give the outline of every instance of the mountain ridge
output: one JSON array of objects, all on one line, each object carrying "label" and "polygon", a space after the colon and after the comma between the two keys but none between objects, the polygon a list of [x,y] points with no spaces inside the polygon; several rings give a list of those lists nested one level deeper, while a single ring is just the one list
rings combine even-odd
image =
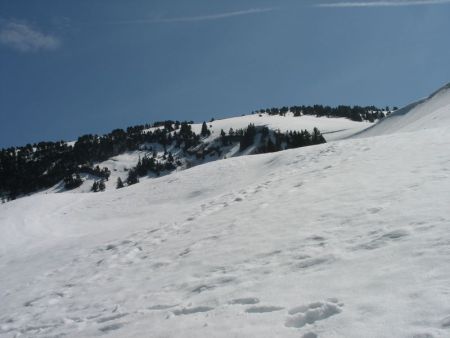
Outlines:
[{"label": "mountain ridge", "polygon": [[353,136],[356,137],[365,137],[374,136],[403,131],[412,131],[427,128],[434,128],[446,123],[450,123],[450,82],[437,90],[425,98],[412,103],[391,113],[375,125]]}]

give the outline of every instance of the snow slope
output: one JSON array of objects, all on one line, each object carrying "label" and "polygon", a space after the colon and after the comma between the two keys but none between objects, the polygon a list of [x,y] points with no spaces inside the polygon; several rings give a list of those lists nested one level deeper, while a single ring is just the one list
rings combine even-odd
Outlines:
[{"label": "snow slope", "polygon": [[365,137],[383,135],[398,132],[406,132],[439,127],[445,125],[450,125],[450,83],[438,90],[425,99],[420,100],[398,110],[371,127],[359,133],[357,136]]},{"label": "snow slope", "polygon": [[[212,121],[207,123],[212,132],[211,138],[219,138],[222,128],[227,134],[230,128],[237,129],[245,129],[251,123],[257,126],[266,126],[274,130],[278,129],[282,132],[308,129],[307,130],[311,131],[316,127],[320,130],[325,137],[327,141],[339,140],[352,135],[369,127],[374,124],[367,121],[359,122],[354,121],[344,118],[337,118],[317,117],[309,115],[294,117],[292,113],[288,112],[286,116],[270,115],[265,113],[261,114],[254,114]],[[202,124],[192,124],[192,130],[199,135]]]},{"label": "snow slope", "polygon": [[409,133],[391,133],[374,138],[355,138],[270,154],[238,157],[210,163],[126,188],[99,193],[72,193],[35,195],[0,205],[0,337],[267,337],[409,337],[450,337],[450,271],[447,267],[450,257],[450,156],[447,149],[450,142],[450,124],[424,125]]},{"label": "snow slope", "polygon": [[[273,130],[280,130],[281,132],[307,130],[311,132],[316,127],[321,131],[327,141],[331,141],[345,138],[355,134],[369,127],[374,124],[367,121],[361,122],[357,122],[344,118],[334,118],[307,116],[294,117],[292,113],[288,112],[285,116],[262,114],[245,115],[237,117],[216,120],[208,123],[208,127],[211,132],[210,136],[203,141],[206,142],[212,142],[219,137],[222,129],[228,134],[231,127],[234,130],[247,128],[251,123],[257,126],[266,126]],[[111,190],[116,189],[116,182],[119,177],[125,182],[128,175],[128,170],[136,165],[139,159],[153,152],[142,150],[140,151],[126,152],[100,163],[95,163],[102,167],[106,167],[112,172],[109,180],[105,182],[106,190]],[[80,187],[68,192],[63,188],[63,184],[60,183],[51,188],[40,192],[43,194],[64,192],[69,193],[90,192],[94,181],[99,181],[98,177],[82,174],[81,176],[84,181]],[[254,150],[254,147],[249,147],[245,153],[239,153],[239,146],[235,145],[221,155],[226,158],[244,155]],[[203,163],[220,159],[217,157],[197,161],[193,155],[190,159],[190,165],[204,164]],[[164,155],[164,149],[158,144],[151,144],[152,149],[157,152],[160,158]],[[172,152],[174,156],[187,157],[180,150],[173,147],[166,149]],[[202,123],[191,124],[193,132],[200,135],[201,131]],[[161,127],[154,127],[145,130],[152,131]],[[73,145],[76,142],[69,142]]]}]

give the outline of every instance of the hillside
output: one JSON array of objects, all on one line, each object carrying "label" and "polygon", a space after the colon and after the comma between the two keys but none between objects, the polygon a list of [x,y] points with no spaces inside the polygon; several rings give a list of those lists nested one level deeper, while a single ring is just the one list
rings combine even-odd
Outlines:
[{"label": "hillside", "polygon": [[[167,150],[180,159],[182,164],[177,170],[183,169],[221,159],[252,154],[261,144],[261,140],[255,140],[254,144],[241,153],[237,142],[227,147],[223,147],[220,141],[220,134],[223,129],[227,134],[230,129],[237,130],[244,130],[251,124],[257,127],[267,127],[270,131],[278,130],[283,133],[291,131],[309,130],[312,134],[313,128],[318,128],[326,140],[330,141],[342,139],[350,136],[371,126],[369,121],[357,122],[344,118],[333,118],[309,116],[294,117],[290,112],[286,116],[262,114],[256,114],[211,121],[207,123],[211,135],[202,140],[202,144],[221,148],[220,156],[214,155],[199,159],[196,155],[189,156],[174,147],[168,147]],[[116,182],[119,177],[126,183],[128,170],[137,164],[140,159],[156,150],[156,158],[160,161],[164,161],[164,149],[160,146],[152,144],[152,152],[144,149],[138,151],[126,152],[96,164],[103,168],[108,168],[111,173],[109,180],[105,184],[107,190],[116,188]],[[99,178],[82,175],[85,180],[81,186],[72,191],[76,192],[89,192],[94,181]],[[202,127],[201,123],[191,124],[192,130],[195,134],[200,135]],[[61,191],[59,185],[43,192],[45,193],[57,191]],[[154,174],[140,179],[155,178]]]},{"label": "hillside", "polygon": [[118,188],[138,183],[140,178],[156,177],[216,160],[244,155],[265,153],[319,144],[327,141],[318,128],[323,128],[329,140],[338,139],[355,133],[366,128],[373,123],[374,119],[384,116],[384,112],[372,107],[358,107],[340,106],[336,108],[317,106],[311,107],[304,106],[278,109],[274,108],[255,114],[198,124],[169,120],[114,130],[106,135],[97,135],[89,134],[81,136],[75,141],[41,142],[20,147],[0,149],[0,198],[4,201],[38,192],[47,193],[72,191],[77,192],[95,192]]},{"label": "hillside", "polygon": [[400,132],[408,132],[440,127],[445,126],[450,124],[450,83],[436,91],[427,98],[417,101],[403,108],[396,111],[385,118],[377,124],[361,132],[358,136],[366,137],[382,135]]},{"label": "hillside", "polygon": [[[0,205],[0,300],[0,337],[47,337],[301,337],[306,338],[355,337],[448,337],[450,333],[450,308],[448,304],[450,273],[445,267],[450,258],[450,208],[449,154],[450,124],[444,117],[449,114],[450,91],[444,89],[412,108],[405,108],[354,138],[349,126],[319,126],[316,122],[323,119],[327,123],[333,119],[320,118],[312,123],[322,131],[328,143],[253,156],[239,156],[209,163],[140,182],[124,189],[108,189],[103,193],[61,193],[36,194]],[[229,120],[212,122],[213,136]],[[245,118],[258,121],[258,115]],[[236,123],[248,124],[237,117]],[[283,117],[275,118],[283,124]]]}]

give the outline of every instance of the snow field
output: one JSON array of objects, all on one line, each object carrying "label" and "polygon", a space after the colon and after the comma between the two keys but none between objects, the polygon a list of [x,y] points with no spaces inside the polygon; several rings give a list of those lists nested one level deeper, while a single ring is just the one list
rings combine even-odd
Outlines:
[{"label": "snow field", "polygon": [[450,157],[440,156],[450,141],[448,128],[416,132],[413,142],[410,133],[338,142],[272,154],[235,158],[216,162],[105,194],[70,194],[36,195],[1,206],[0,222],[7,231],[1,242],[1,336],[12,337],[19,333],[29,337],[45,337],[63,334],[73,337],[115,336],[120,337],[231,337],[302,337],[427,337],[448,336],[450,309],[447,301],[450,273],[444,268],[449,258],[449,173]]},{"label": "snow field", "polygon": [[[213,162],[158,178],[142,180],[140,184],[96,194],[81,192],[37,194],[0,205],[0,337],[261,337],[346,338],[375,337],[433,338],[450,336],[450,271],[447,267],[450,260],[450,156],[447,148],[450,143],[450,92],[447,85],[429,98],[402,110],[354,138],[270,154],[237,157]],[[120,170],[134,155],[124,154],[122,159],[112,159],[111,165]],[[259,115],[235,119],[245,126]],[[223,129],[222,120],[214,122],[214,134]],[[314,123],[322,132],[327,129]]]}]

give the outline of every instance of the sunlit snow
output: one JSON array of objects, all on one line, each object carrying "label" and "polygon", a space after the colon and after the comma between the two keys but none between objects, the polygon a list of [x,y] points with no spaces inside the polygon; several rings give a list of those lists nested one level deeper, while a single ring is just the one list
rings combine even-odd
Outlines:
[{"label": "sunlit snow", "polygon": [[[238,157],[216,161],[162,177],[143,180],[139,184],[117,190],[109,189],[103,193],[57,193],[37,194],[0,205],[0,337],[7,337],[297,337],[412,337],[450,337],[450,152],[450,88],[444,88],[435,95],[415,106],[390,117],[356,137],[337,140],[325,144],[269,154]],[[329,129],[318,126],[323,132],[349,128],[329,125]],[[230,124],[216,120],[216,132]]]}]

